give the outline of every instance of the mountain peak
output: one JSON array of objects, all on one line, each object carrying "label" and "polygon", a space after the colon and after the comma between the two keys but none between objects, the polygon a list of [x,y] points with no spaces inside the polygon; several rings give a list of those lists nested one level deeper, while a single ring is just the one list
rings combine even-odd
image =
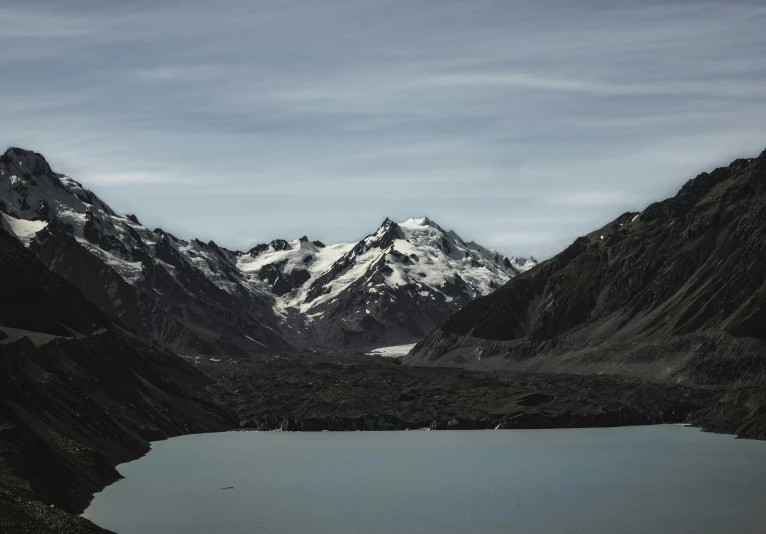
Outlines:
[{"label": "mountain peak", "polygon": [[10,158],[14,157],[17,158],[23,158],[36,157],[45,160],[45,159],[41,154],[28,150],[18,147],[10,147],[5,151],[4,155]]},{"label": "mountain peak", "polygon": [[42,174],[49,175],[53,174],[51,169],[45,158],[41,154],[28,150],[17,147],[9,147],[0,158],[0,162],[4,163],[10,167],[12,172],[26,172],[39,175]]},{"label": "mountain peak", "polygon": [[368,236],[361,242],[368,248],[387,248],[394,240],[403,236],[403,232],[398,224],[389,218],[387,217],[375,233]]},{"label": "mountain peak", "polygon": [[421,218],[417,218],[413,217],[408,219],[400,224],[400,226],[405,227],[415,227],[430,226],[438,229],[442,229],[435,222],[426,216]]}]

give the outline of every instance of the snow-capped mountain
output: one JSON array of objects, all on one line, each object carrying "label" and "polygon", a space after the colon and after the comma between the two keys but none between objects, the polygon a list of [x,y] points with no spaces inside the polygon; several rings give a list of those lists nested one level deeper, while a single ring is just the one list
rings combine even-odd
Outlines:
[{"label": "snow-capped mountain", "polygon": [[490,293],[514,276],[536,265],[534,258],[508,258],[472,242],[464,242],[454,231],[446,231],[428,218],[408,220],[398,224],[386,219],[377,231],[357,243],[346,243],[327,246],[318,241],[309,241],[306,237],[290,242],[279,240],[239,255],[237,265],[240,271],[252,281],[260,280],[269,285],[276,297],[275,309],[287,327],[301,333],[299,337],[304,343],[326,347],[342,347],[393,344],[420,338],[474,298]]},{"label": "snow-capped mountain", "polygon": [[53,172],[40,154],[12,147],[0,159],[0,224],[17,237],[51,269],[76,285],[91,301],[141,335],[153,338],[181,353],[239,356],[264,353],[273,354],[299,348],[339,349],[417,340],[469,301],[494,290],[514,276],[536,265],[534,258],[510,259],[442,229],[430,219],[413,219],[397,224],[387,219],[376,232],[358,242],[327,245],[304,237],[293,241],[275,240],[244,252],[228,250],[211,242],[180,239],[159,229],[149,230],[133,215],[119,216],[94,194],[70,178]]}]

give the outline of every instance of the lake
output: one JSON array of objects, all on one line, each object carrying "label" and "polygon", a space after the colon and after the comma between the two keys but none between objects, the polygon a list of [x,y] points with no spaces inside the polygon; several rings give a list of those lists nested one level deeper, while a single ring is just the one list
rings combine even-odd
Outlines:
[{"label": "lake", "polygon": [[602,429],[302,433],[234,432],[188,436],[153,443],[153,449],[144,458],[118,466],[124,478],[97,494],[84,516],[101,526],[123,534],[378,533],[666,533],[766,533],[766,443],[704,433],[696,429],[669,425]]}]

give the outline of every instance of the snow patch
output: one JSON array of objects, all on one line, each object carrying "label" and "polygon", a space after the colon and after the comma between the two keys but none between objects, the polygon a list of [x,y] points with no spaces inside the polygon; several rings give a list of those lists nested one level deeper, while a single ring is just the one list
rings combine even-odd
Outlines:
[{"label": "snow patch", "polygon": [[42,221],[18,219],[2,212],[2,217],[15,235],[25,246],[29,246],[29,244],[36,234],[48,225],[47,221]]},{"label": "snow patch", "polygon": [[396,346],[383,347],[374,349],[367,353],[369,355],[377,355],[387,357],[398,357],[405,356],[417,344],[413,343],[413,344],[400,345]]}]

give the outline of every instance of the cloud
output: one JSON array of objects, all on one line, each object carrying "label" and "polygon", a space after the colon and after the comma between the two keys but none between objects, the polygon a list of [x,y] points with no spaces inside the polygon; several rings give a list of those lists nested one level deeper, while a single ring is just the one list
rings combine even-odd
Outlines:
[{"label": "cloud", "polygon": [[96,187],[133,186],[137,185],[166,184],[183,184],[184,180],[176,176],[164,174],[160,172],[142,171],[134,172],[117,172],[99,173],[87,177],[87,183],[91,186]]},{"label": "cloud", "polygon": [[426,0],[324,0],[187,2],[166,0],[120,3],[89,0],[70,2],[9,0],[0,6],[1,143],[42,151],[54,167],[95,189],[108,189],[110,204],[156,222],[182,235],[278,237],[301,227],[318,229],[324,241],[355,239],[386,216],[428,215],[464,236],[513,254],[520,252],[545,256],[624,211],[673,194],[687,178],[737,157],[758,154],[766,145],[766,11],[759,1],[580,0],[573,2]]},{"label": "cloud", "polygon": [[550,204],[557,206],[582,207],[596,207],[617,205],[621,205],[631,200],[630,196],[624,192],[614,191],[574,191],[563,194],[557,194],[547,199]]},{"label": "cloud", "polygon": [[484,236],[482,241],[486,246],[495,248],[495,247],[507,250],[524,250],[539,249],[541,244],[561,237],[553,231],[512,231],[494,234],[488,234]]},{"label": "cloud", "polygon": [[427,78],[413,83],[412,87],[439,87],[443,88],[465,86],[520,88],[582,93],[599,96],[660,95],[682,95],[745,96],[766,97],[766,81],[754,83],[721,83],[717,82],[701,84],[693,83],[618,84],[600,81],[559,78],[552,78],[525,73],[506,73],[490,74],[465,72]]},{"label": "cloud", "polygon": [[41,11],[30,9],[26,5],[22,7],[13,7],[8,6],[0,7],[0,24],[3,28],[0,40],[36,39],[50,40],[65,39],[87,35],[89,31],[87,24],[81,19],[60,13]]},{"label": "cloud", "polygon": [[154,68],[138,70],[134,72],[135,77],[153,80],[168,80],[179,79],[182,69],[175,67],[157,67],[159,68]]}]

